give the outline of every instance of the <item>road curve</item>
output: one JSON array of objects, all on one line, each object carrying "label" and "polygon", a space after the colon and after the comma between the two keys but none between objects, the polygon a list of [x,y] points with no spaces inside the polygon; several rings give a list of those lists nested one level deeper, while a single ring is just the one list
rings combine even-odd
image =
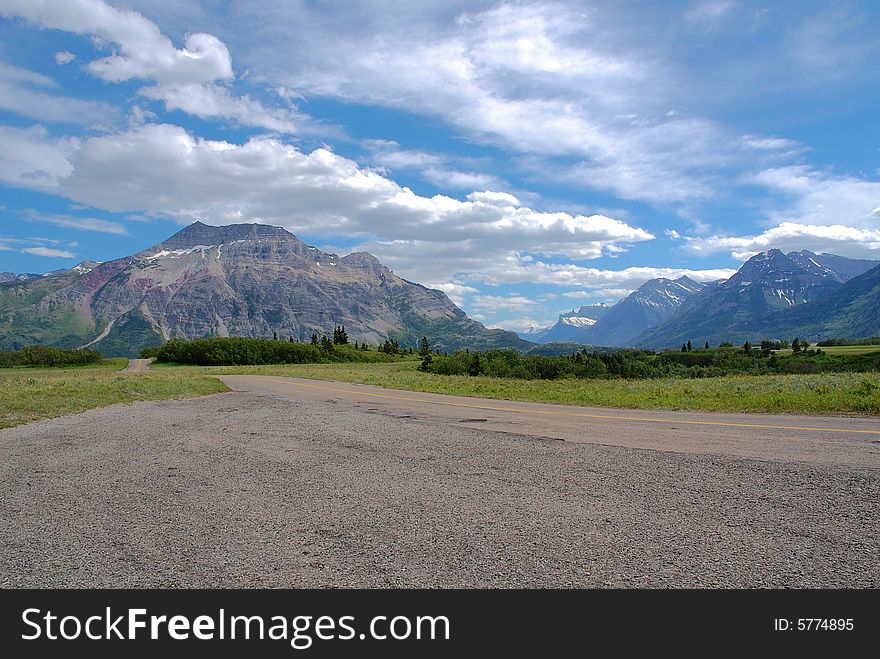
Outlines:
[{"label": "road curve", "polygon": [[580,407],[455,396],[388,389],[368,385],[270,376],[222,376],[222,381],[235,391],[272,395],[297,400],[325,400],[409,418],[422,419],[458,426],[573,442],[706,455],[713,454],[753,459],[880,467],[880,420],[872,418],[754,414],[731,414]]},{"label": "road curve", "polygon": [[126,373],[143,373],[150,370],[150,366],[153,360],[152,358],[148,359],[130,359],[127,367],[119,372]]}]

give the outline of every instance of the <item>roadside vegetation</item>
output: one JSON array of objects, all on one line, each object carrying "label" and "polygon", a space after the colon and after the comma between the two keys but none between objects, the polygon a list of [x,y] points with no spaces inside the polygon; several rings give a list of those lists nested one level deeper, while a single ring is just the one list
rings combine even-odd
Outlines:
[{"label": "roadside vegetation", "polygon": [[[417,361],[379,364],[322,364],[254,367],[211,368],[204,371],[215,374],[267,375],[350,382],[411,391],[510,400],[603,407],[732,412],[855,415],[880,415],[880,373],[829,373],[798,375],[732,375],[710,378],[596,379],[529,380],[483,376],[442,376],[419,371]],[[165,367],[159,369],[183,369],[188,367]]]},{"label": "roadside vegetation", "polygon": [[86,349],[67,349],[35,345],[12,351],[0,351],[0,368],[19,367],[53,367],[94,365],[103,362],[104,358],[100,352]]},{"label": "roadside vegetation", "polygon": [[320,340],[314,334],[310,343],[301,343],[290,340],[224,337],[189,340],[171,340],[157,348],[148,348],[141,352],[141,358],[155,357],[157,363],[171,363],[207,366],[328,363],[343,362],[374,363],[397,361],[413,354],[412,350],[401,349],[395,340],[388,339],[380,346],[371,348],[365,344],[350,343],[343,327],[337,327],[332,340],[325,336]]},{"label": "roadside vegetation", "polygon": [[166,370],[135,375],[124,375],[118,372],[127,365],[127,359],[113,359],[85,366],[46,368],[0,368],[0,429],[42,419],[51,418],[117,403],[128,403],[139,400],[179,399],[226,391],[226,387],[218,380],[202,372]]},{"label": "roadside vegetation", "polygon": [[[390,339],[379,346],[350,345],[343,334],[334,332],[334,338],[302,344],[278,339],[208,339],[193,341],[171,341],[142,355],[159,358],[148,373],[120,374],[126,359],[95,360],[94,351],[71,351],[41,348],[18,351],[0,367],[0,428],[117,403],[192,397],[227,391],[217,375],[248,374],[344,381],[419,392],[600,407],[743,412],[860,415],[880,415],[880,345],[839,345],[814,348],[800,342],[784,346],[766,342],[762,346],[686,349],[655,354],[649,351],[583,352],[555,357],[527,356],[508,350],[436,354],[425,337],[416,351],[402,348]],[[78,359],[79,366],[65,365],[64,359]]]},{"label": "roadside vegetation", "polygon": [[807,344],[796,340],[790,350],[775,349],[770,345],[754,348],[748,343],[740,349],[731,347],[695,349],[685,345],[681,351],[666,351],[658,354],[647,350],[623,350],[607,353],[581,351],[570,355],[558,356],[523,355],[513,350],[494,350],[483,352],[460,351],[452,355],[426,357],[419,369],[431,374],[482,376],[534,380],[551,380],[571,378],[592,379],[710,378],[731,375],[808,374],[835,372],[875,372],[880,370],[880,348],[863,352],[845,352],[831,354],[822,349],[810,349]]}]

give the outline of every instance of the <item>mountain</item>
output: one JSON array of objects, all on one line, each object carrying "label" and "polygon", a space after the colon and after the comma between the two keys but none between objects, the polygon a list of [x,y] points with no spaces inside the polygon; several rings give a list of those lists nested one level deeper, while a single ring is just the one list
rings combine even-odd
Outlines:
[{"label": "mountain", "polygon": [[129,355],[165,339],[216,336],[282,337],[307,342],[313,333],[328,336],[336,325],[345,325],[350,340],[377,344],[390,337],[412,347],[425,334],[436,349],[508,347],[523,349],[532,345],[510,332],[488,329],[470,318],[441,292],[401,279],[369,253],[353,253],[341,258],[308,245],[284,229],[255,223],[215,227],[196,222],[162,243],[137,254],[100,264],[86,264],[33,280],[0,284],[0,350],[36,343],[73,347],[87,345],[110,355]]},{"label": "mountain", "polygon": [[578,342],[578,336],[584,328],[588,328],[596,324],[609,310],[610,306],[603,303],[586,305],[559,316],[557,323],[545,331],[538,337],[531,339],[540,343],[569,342]]},{"label": "mountain", "polygon": [[818,300],[757,318],[750,324],[756,337],[769,338],[781,337],[788,338],[798,337],[818,341],[830,338],[858,338],[880,335],[880,264],[870,270],[849,280],[833,293]]},{"label": "mountain", "polygon": [[661,324],[638,337],[637,346],[658,348],[678,346],[690,339],[699,344],[707,341],[713,344],[724,341],[739,342],[761,338],[781,338],[791,332],[758,337],[755,332],[766,320],[778,312],[833,296],[850,278],[850,272],[864,271],[866,263],[833,255],[815,255],[810,252],[795,252],[788,256],[775,248],[756,255],[750,259],[728,280],[711,284],[692,297]]},{"label": "mountain", "polygon": [[558,342],[570,342],[595,346],[630,346],[636,337],[660,323],[695,293],[701,290],[705,285],[684,276],[674,280],[663,278],[650,280],[614,305],[592,305],[562,316],[555,327],[541,338],[541,343]]},{"label": "mountain", "polygon": [[548,326],[530,325],[517,332],[517,335],[524,340],[541,343],[544,335],[551,330],[554,326]]},{"label": "mountain", "polygon": [[841,283],[845,282],[864,273],[878,265],[877,261],[861,259],[853,259],[825,253],[816,254],[808,250],[803,250],[799,252],[791,252],[786,255],[802,268],[824,276],[830,277]]},{"label": "mountain", "polygon": [[16,277],[16,273],[10,272],[0,272],[0,283],[6,283],[4,282],[14,281]]}]

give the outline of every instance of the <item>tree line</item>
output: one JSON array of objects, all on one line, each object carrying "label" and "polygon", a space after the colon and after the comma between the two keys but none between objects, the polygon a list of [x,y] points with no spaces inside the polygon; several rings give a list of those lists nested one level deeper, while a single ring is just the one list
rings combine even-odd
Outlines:
[{"label": "tree line", "polygon": [[66,349],[37,345],[33,345],[14,351],[0,351],[0,368],[22,366],[39,367],[80,366],[100,363],[103,359],[103,355],[99,352],[88,349]]},{"label": "tree line", "polygon": [[836,372],[864,372],[880,370],[880,353],[860,355],[830,355],[819,350],[806,350],[804,342],[797,341],[797,351],[782,357],[771,349],[754,349],[750,346],[663,352],[629,349],[606,353],[581,351],[568,355],[553,356],[523,355],[514,350],[459,351],[451,355],[427,355],[418,369],[424,372],[445,375],[484,376],[506,378],[550,380],[564,378],[581,378],[590,379],[613,378],[640,379],[674,377],[700,378],[739,374],[749,375]]}]

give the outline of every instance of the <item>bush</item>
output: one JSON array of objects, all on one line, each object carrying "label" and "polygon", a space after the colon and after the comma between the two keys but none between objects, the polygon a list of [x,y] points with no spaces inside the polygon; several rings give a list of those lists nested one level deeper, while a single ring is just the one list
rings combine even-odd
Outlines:
[{"label": "bush", "polygon": [[26,366],[33,367],[41,366],[46,367],[75,366],[95,364],[103,361],[103,355],[99,352],[87,349],[66,349],[36,345],[16,351],[0,352],[0,367]]},{"label": "bush", "polygon": [[659,354],[646,350],[623,350],[601,354],[582,351],[569,355],[549,356],[523,355],[513,350],[493,350],[482,352],[459,351],[452,355],[436,356],[422,363],[419,370],[441,375],[464,375],[533,380],[538,379],[548,380],[566,378],[596,379],[613,377],[631,379],[663,378],[667,377],[690,378],[716,377],[733,374],[752,375],[779,373],[864,372],[880,370],[880,354],[852,355],[829,355],[817,350],[799,351],[796,355],[780,356],[769,350],[745,350],[732,347],[686,351],[670,350]]},{"label": "bush", "polygon": [[323,363],[338,362],[372,362],[395,361],[391,356],[357,349],[348,344],[334,345],[328,341],[324,348],[319,344],[236,337],[216,337],[192,340],[171,339],[158,349],[155,356],[157,362],[216,366]]}]

